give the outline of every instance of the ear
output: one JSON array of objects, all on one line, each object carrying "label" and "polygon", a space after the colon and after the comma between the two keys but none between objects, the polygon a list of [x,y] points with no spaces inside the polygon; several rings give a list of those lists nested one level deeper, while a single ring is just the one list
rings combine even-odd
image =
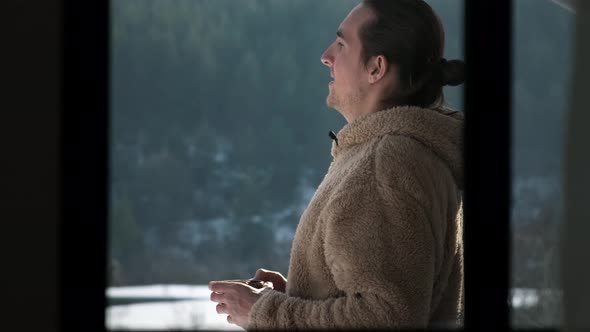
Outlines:
[{"label": "ear", "polygon": [[366,67],[368,74],[368,82],[373,84],[381,80],[387,73],[389,69],[389,64],[386,59],[383,55],[378,55],[380,56],[375,56],[370,59],[369,60]]}]

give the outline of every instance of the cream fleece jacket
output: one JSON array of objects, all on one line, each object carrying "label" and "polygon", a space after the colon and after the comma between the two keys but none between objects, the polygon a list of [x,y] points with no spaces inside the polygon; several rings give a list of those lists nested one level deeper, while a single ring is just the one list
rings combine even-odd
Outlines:
[{"label": "cream fleece jacket", "polygon": [[463,114],[446,108],[436,110],[404,106],[365,115],[344,126],[337,135],[331,151],[333,158],[327,173],[300,219],[292,245],[286,293],[266,289],[250,312],[248,330],[265,329],[386,328],[455,327],[462,325],[463,297],[462,202],[463,146]]}]

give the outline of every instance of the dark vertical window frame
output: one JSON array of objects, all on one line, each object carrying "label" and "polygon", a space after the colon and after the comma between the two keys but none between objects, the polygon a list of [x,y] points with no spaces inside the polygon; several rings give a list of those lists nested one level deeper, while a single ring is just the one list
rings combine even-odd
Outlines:
[{"label": "dark vertical window frame", "polygon": [[59,278],[60,307],[59,322],[59,331],[105,331],[105,326],[107,253],[109,154],[109,51],[110,47],[109,34],[109,1],[85,1],[63,0],[62,80],[61,155],[61,218],[59,226],[60,273]]},{"label": "dark vertical window frame", "polygon": [[481,1],[465,0],[465,59],[467,66],[464,94],[465,116],[465,184],[464,217],[465,325],[466,330],[481,331],[510,331],[509,295],[510,283],[510,257],[511,155],[511,108],[512,78],[512,0]]},{"label": "dark vertical window frame", "polygon": [[[514,31],[513,0],[477,1],[465,0],[465,58],[467,67],[464,94],[465,120],[465,192],[464,209],[465,329],[471,331],[499,331],[524,330],[511,327],[510,306],[511,273],[510,264],[512,255],[510,222],[512,175],[511,151],[512,147],[512,87],[513,59],[512,46]],[[533,331],[559,331],[557,327],[527,329]]]}]

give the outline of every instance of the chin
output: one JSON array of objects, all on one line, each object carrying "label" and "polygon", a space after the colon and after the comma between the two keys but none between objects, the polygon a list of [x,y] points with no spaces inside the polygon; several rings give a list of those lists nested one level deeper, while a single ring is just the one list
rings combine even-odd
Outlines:
[{"label": "chin", "polygon": [[326,100],[326,105],[331,108],[336,109],[336,106],[332,99],[331,99],[329,95]]},{"label": "chin", "polygon": [[332,91],[330,91],[326,99],[326,104],[328,107],[335,108],[336,104],[336,99]]}]

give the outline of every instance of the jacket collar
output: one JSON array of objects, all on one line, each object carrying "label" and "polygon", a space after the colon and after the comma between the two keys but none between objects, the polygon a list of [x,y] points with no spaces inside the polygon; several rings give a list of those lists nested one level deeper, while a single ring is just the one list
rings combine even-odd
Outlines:
[{"label": "jacket collar", "polygon": [[447,107],[434,109],[411,106],[399,106],[364,115],[347,124],[336,134],[336,139],[332,141],[331,155],[335,159],[350,147],[385,135],[399,135],[413,138],[421,143],[446,162],[452,170],[458,182],[462,182],[463,158],[463,113]]}]

